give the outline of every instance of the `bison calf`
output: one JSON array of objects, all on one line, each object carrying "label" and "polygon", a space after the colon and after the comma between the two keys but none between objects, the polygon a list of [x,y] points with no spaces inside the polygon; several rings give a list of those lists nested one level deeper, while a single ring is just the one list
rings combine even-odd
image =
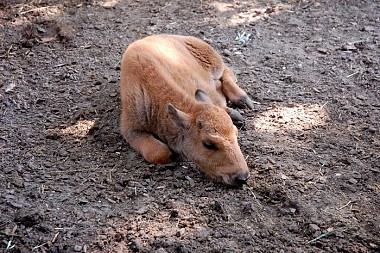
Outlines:
[{"label": "bison calf", "polygon": [[120,88],[122,104],[122,109],[120,127],[126,141],[150,163],[163,164],[172,162],[173,153],[177,153],[191,160],[203,171],[216,180],[232,185],[238,185],[246,182],[249,176],[248,167],[237,141],[238,130],[234,124],[241,124],[243,118],[237,111],[227,107],[227,100],[238,106],[244,106],[253,107],[252,102],[245,92],[236,84],[233,72],[224,64],[222,59],[210,45],[194,37],[170,35],[155,35],[136,41],[129,46],[123,56],[121,63],[121,73]]}]

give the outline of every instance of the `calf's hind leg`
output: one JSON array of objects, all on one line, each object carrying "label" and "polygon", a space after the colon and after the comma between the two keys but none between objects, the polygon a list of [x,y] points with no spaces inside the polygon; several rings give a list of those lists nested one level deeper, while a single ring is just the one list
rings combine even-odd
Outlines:
[{"label": "calf's hind leg", "polygon": [[144,159],[150,163],[157,164],[166,164],[172,162],[172,158],[171,160],[172,153],[168,146],[156,138],[151,134],[147,132],[136,130],[122,129],[123,134],[128,143],[137,151],[144,157]]}]

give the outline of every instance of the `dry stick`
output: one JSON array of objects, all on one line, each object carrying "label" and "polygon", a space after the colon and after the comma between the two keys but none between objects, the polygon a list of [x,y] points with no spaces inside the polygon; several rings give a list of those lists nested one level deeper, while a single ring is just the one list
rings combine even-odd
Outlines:
[{"label": "dry stick", "polygon": [[69,64],[70,63],[61,63],[63,64],[58,64],[54,66],[53,67],[53,68],[57,68],[65,66]]},{"label": "dry stick", "polygon": [[319,110],[318,112],[319,112],[330,102],[328,101],[326,102],[325,102]]},{"label": "dry stick", "polygon": [[33,246],[32,251],[42,247],[46,245],[48,243],[46,242],[42,244],[34,247]]},{"label": "dry stick", "polygon": [[57,238],[60,233],[61,232],[57,232],[54,236],[52,240],[51,239],[51,243],[54,243],[55,242]]},{"label": "dry stick", "polygon": [[259,201],[256,197],[256,196],[252,190],[248,187],[247,188],[253,196],[253,197],[259,206],[262,206]]},{"label": "dry stick", "polygon": [[306,244],[310,244],[311,243],[316,242],[316,241],[328,236],[336,232],[336,230],[331,230],[333,231],[329,231],[311,240],[306,243]]},{"label": "dry stick", "polygon": [[99,168],[91,168],[87,169],[78,169],[72,170],[62,171],[58,170],[52,171],[48,171],[48,173],[65,173],[78,172],[91,171],[95,171],[101,169]]},{"label": "dry stick", "polygon": [[5,51],[7,52],[2,55],[0,55],[0,58],[7,58],[8,57],[13,46],[12,44],[7,51]]},{"label": "dry stick", "polygon": [[348,201],[346,204],[336,210],[340,210],[344,208],[350,204],[351,202],[352,201]]},{"label": "dry stick", "polygon": [[2,235],[14,237],[22,237],[22,235],[11,233],[1,232],[0,230],[0,234]]},{"label": "dry stick", "polygon": [[31,12],[42,10],[49,8],[51,8],[51,6],[43,6],[45,7],[40,7],[32,9],[18,13],[21,15]]},{"label": "dry stick", "polygon": [[353,73],[349,75],[346,76],[346,78],[349,78],[357,74],[359,74],[359,72],[354,72],[356,73]]}]

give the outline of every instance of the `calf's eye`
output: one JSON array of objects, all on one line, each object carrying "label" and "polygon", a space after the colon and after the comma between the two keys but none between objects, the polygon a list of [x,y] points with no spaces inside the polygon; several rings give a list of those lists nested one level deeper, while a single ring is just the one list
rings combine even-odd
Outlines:
[{"label": "calf's eye", "polygon": [[202,141],[203,145],[206,149],[213,150],[217,150],[217,148],[214,143],[213,143],[209,141],[203,141],[203,143]]}]

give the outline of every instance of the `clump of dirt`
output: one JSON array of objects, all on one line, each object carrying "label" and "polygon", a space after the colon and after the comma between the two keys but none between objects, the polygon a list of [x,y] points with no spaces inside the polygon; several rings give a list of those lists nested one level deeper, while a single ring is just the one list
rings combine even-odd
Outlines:
[{"label": "clump of dirt", "polygon": [[[379,2],[374,0],[362,1],[232,1],[31,1],[20,0],[0,2],[0,169],[0,248],[6,252],[312,252],[378,252],[380,248],[380,219],[378,213],[380,206],[380,51]],[[208,42],[222,55],[225,62],[235,70],[239,83],[256,102],[254,110],[239,110],[246,120],[239,133],[239,142],[253,175],[246,186],[239,190],[215,183],[198,171],[194,164],[185,161],[163,166],[150,165],[128,146],[119,133],[118,124],[120,109],[118,64],[125,49],[133,40],[159,33],[193,35]]]}]

